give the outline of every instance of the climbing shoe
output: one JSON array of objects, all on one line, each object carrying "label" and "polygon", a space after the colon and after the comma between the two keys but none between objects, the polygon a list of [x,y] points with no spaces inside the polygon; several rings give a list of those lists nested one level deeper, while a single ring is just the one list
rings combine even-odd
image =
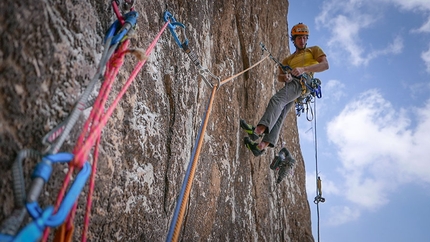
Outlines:
[{"label": "climbing shoe", "polygon": [[270,165],[270,169],[275,170],[280,170],[278,169],[280,165],[283,161],[284,161],[289,154],[289,152],[284,146],[279,152],[277,156],[275,156],[271,164]]},{"label": "climbing shoe", "polygon": [[278,185],[288,174],[293,168],[296,162],[294,158],[293,158],[288,150],[284,147],[279,152],[277,157],[276,155],[270,166],[271,170],[278,170],[278,176],[277,181],[276,181]]},{"label": "climbing shoe", "polygon": [[252,151],[252,152],[256,157],[259,156],[264,153],[264,150],[262,150],[258,149],[258,143],[256,143],[252,141],[251,141],[249,137],[245,137],[244,140],[244,142],[247,148]]},{"label": "climbing shoe", "polygon": [[255,141],[255,140],[259,139],[260,136],[254,133],[255,127],[246,123],[244,119],[243,121],[241,118],[240,123],[240,127],[247,133],[251,140]]}]

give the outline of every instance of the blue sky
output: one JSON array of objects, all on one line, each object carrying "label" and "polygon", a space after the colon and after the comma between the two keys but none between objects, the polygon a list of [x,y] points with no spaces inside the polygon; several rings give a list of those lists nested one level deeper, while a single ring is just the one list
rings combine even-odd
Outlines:
[{"label": "blue sky", "polygon": [[[298,22],[303,22],[309,26],[311,32],[308,45],[319,45],[326,53],[331,67],[327,72],[315,74],[323,83],[323,98],[317,100],[318,171],[322,181],[322,189],[326,202],[320,204],[320,237],[322,242],[403,241],[430,241],[430,137],[430,0],[294,0],[290,2],[288,15],[289,29]],[[301,144],[307,172],[307,189],[312,214],[313,232],[316,240],[317,227],[315,198],[315,159],[312,123],[302,116],[298,120]]]}]

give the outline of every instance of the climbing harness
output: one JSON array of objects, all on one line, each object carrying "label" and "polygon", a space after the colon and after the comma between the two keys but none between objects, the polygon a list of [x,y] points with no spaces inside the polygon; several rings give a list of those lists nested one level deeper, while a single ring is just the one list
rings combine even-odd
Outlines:
[{"label": "climbing harness", "polygon": [[[82,235],[82,241],[86,241],[86,236],[88,229],[98,156],[98,149],[102,131],[122,97],[148,59],[141,57],[124,85],[109,107],[105,109],[111,88],[122,65],[126,54],[135,54],[140,52],[127,48],[130,41],[127,37],[129,31],[135,27],[138,15],[133,9],[131,0],[123,0],[122,6],[131,11],[121,16],[118,8],[119,2],[115,0],[111,2],[118,18],[109,28],[104,39],[104,49],[96,73],[67,118],[43,137],[42,141],[48,148],[41,154],[32,150],[23,150],[19,152],[12,169],[14,188],[15,210],[0,226],[0,241],[38,241],[42,236],[42,241],[46,241],[49,234],[49,228],[61,226],[55,235],[55,240],[71,241],[74,227],[73,222],[77,207],[77,200],[88,179],[90,180],[84,224]],[[40,208],[37,201],[52,172],[52,166],[56,163],[67,163],[69,168],[61,189],[58,195],[55,206],[50,206],[44,209]],[[89,107],[93,108],[83,127],[72,153],[57,153],[75,125],[81,113]],[[39,159],[44,156],[34,169],[31,186],[26,195],[25,188],[22,165],[25,158]],[[150,55],[169,23],[167,22],[156,36],[144,54],[136,55],[145,57]],[[104,72],[103,82],[96,98],[90,99],[90,95],[96,84],[102,77]],[[19,231],[27,213],[34,219]],[[92,165],[87,161],[90,150],[93,150]],[[68,187],[75,169],[79,169],[70,187]]]},{"label": "climbing harness", "polygon": [[[193,62],[199,69],[199,74],[202,75],[207,84],[213,89],[207,105],[198,134],[192,153],[184,179],[181,190],[171,222],[166,241],[178,241],[184,217],[184,216],[196,170],[206,131],[216,92],[218,88],[230,81],[262,63],[268,56],[265,57],[253,65],[243,71],[221,81],[206,68],[201,66],[195,54],[188,47],[188,40],[186,39],[181,43],[174,30],[178,25],[183,29],[185,28],[183,24],[179,23],[172,17],[170,13],[165,12],[165,21],[169,20],[173,22],[172,27],[169,27],[170,31],[179,47],[185,51]],[[212,77],[218,81],[215,85],[207,81],[203,74],[208,72]]]},{"label": "climbing harness", "polygon": [[[180,48],[187,54],[190,59],[198,69],[198,73],[203,79],[206,83],[208,85],[212,88],[214,87],[214,84],[208,80],[208,76],[216,80],[218,87],[221,87],[220,78],[215,75],[211,72],[206,67],[202,66],[197,56],[192,49],[188,46],[189,41],[186,36],[185,25],[181,23],[176,21],[176,20],[170,12],[165,11],[164,16],[164,21],[166,22],[170,21],[169,25],[169,29],[175,41]],[[175,30],[179,27],[182,31],[181,33],[183,37],[183,41],[181,42]]]},{"label": "climbing harness", "polygon": [[[318,78],[314,78],[306,73],[304,73],[299,76],[291,76],[300,82],[302,86],[302,94],[295,102],[296,115],[300,118],[300,115],[306,111],[306,117],[308,121],[312,121],[313,117],[313,113],[311,105],[310,105],[315,97],[320,98],[322,97],[321,82]],[[266,47],[261,41],[260,45],[263,52],[266,51],[269,53],[269,57],[286,73],[291,73],[292,69],[289,65],[283,65],[278,59],[274,58],[270,51]]]}]

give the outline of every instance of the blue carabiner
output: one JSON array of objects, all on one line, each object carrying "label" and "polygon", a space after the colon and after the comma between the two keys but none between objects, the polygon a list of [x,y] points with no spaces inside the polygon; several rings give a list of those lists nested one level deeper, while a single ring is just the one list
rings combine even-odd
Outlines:
[{"label": "blue carabiner", "polygon": [[[168,25],[169,29],[175,40],[175,41],[180,48],[183,48],[183,46],[187,46],[188,44],[188,40],[185,35],[185,25],[181,23],[176,21],[176,20],[170,12],[166,11],[165,12],[163,16],[165,22],[168,22]],[[178,27],[182,28],[184,37],[185,40],[181,43],[181,42],[178,37],[176,32],[175,31],[176,27]]]},{"label": "blue carabiner", "polygon": [[121,41],[126,35],[130,30],[132,27],[133,29],[137,22],[138,13],[135,11],[131,11],[129,12],[123,16],[125,20],[124,25],[121,26],[121,24],[119,20],[117,20],[110,26],[105,35],[104,44],[112,36],[111,45],[114,45]]},{"label": "blue carabiner", "polygon": [[113,38],[118,29],[121,27],[120,21],[118,20],[117,20],[113,22],[106,32],[104,40],[104,42],[105,44],[107,40],[112,37]]},{"label": "blue carabiner", "polygon": [[24,241],[33,242],[39,241],[39,240],[43,234],[44,229],[45,230],[46,226],[44,226],[45,222],[52,214],[55,208],[51,206],[47,208],[46,207],[45,211],[41,211],[41,213],[40,217],[36,218],[28,225],[21,230],[11,241]]},{"label": "blue carabiner", "polygon": [[[35,200],[27,203],[26,206],[28,212],[33,219],[33,221],[21,230],[13,240],[14,241],[38,241],[46,227],[56,227],[61,225],[66,219],[79,195],[86,183],[91,172],[91,166],[89,162],[85,162],[81,170],[78,174],[62,202],[57,212],[54,214],[54,206],[48,206],[44,211]],[[41,178],[46,182],[48,181],[52,170],[52,163],[68,163],[74,158],[73,154],[67,153],[57,153],[59,154],[49,155],[43,158],[41,162],[37,166],[32,176],[34,178]]]},{"label": "blue carabiner", "polygon": [[47,221],[46,225],[52,227],[56,227],[60,225],[64,222],[72,208],[74,203],[76,202],[90,175],[91,173],[91,165],[87,160],[84,164],[81,170],[77,175],[73,183],[62,202],[56,214],[52,215]]},{"label": "blue carabiner", "polygon": [[73,159],[73,154],[67,153],[56,153],[58,154],[49,155],[42,158],[42,161],[37,164],[32,174],[32,179],[36,178],[38,177],[43,179],[45,183],[48,182],[49,179],[52,172],[52,163],[66,163]]},{"label": "blue carabiner", "polygon": [[124,15],[125,20],[124,24],[117,34],[112,38],[111,45],[113,45],[121,41],[132,28],[136,25],[138,14],[136,11],[132,11]]},{"label": "blue carabiner", "polygon": [[14,237],[6,234],[0,234],[0,242],[9,242],[13,241]]},{"label": "blue carabiner", "polygon": [[321,86],[319,86],[315,89],[314,89],[316,97],[318,98],[322,98],[322,93]]},{"label": "blue carabiner", "polygon": [[[91,172],[91,166],[89,162],[85,162],[85,163],[81,170],[76,177],[71,187],[67,193],[60,206],[56,213],[48,217],[44,222],[44,226],[56,227],[62,224],[66,218],[78,197],[84,186]],[[29,214],[35,219],[36,219],[42,216],[43,211],[40,207],[37,202],[31,202],[26,204]]]}]

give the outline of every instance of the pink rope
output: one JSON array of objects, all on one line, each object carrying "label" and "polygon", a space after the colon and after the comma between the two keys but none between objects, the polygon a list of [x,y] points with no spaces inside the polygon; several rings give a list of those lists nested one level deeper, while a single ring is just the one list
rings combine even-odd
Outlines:
[{"label": "pink rope", "polygon": [[92,166],[92,172],[91,174],[89,188],[89,192],[87,198],[87,204],[84,219],[84,226],[81,240],[82,242],[86,242],[87,240],[87,235],[89,228],[90,219],[92,203],[92,196],[94,192],[96,174],[97,164],[99,152],[99,149],[100,137],[98,137],[95,147],[94,152],[94,160]]},{"label": "pink rope", "polygon": [[[112,103],[112,104],[101,119],[99,124],[95,127],[93,131],[88,138],[83,148],[76,154],[75,161],[79,162],[77,166],[81,167],[85,161],[84,156],[85,158],[85,152],[90,145],[91,147],[94,142],[94,140],[105,126],[108,120],[111,116],[114,110],[125,93],[128,88],[134,80],[140,70],[146,62],[146,58],[145,60],[139,61],[132,72],[130,76],[124,85],[124,86],[120,91],[116,99]],[[166,28],[169,22],[167,22],[160,31],[146,51],[146,56],[148,56],[152,51],[161,35]]]},{"label": "pink rope", "polygon": [[125,21],[123,16],[121,14],[117,4],[115,0],[113,0],[112,3],[113,10],[114,12],[121,24],[121,26],[123,25]]},{"label": "pink rope", "polygon": [[[146,62],[146,59],[138,62],[123,87],[106,112],[104,112],[104,107],[106,103],[114,81],[123,63],[124,56],[127,52],[129,41],[127,38],[121,45],[119,49],[112,57],[107,65],[107,69],[105,75],[105,80],[102,85],[89,117],[86,121],[74,149],[74,158],[69,164],[69,170],[64,180],[63,185],[59,192],[55,206],[56,212],[65,195],[66,190],[73,174],[75,167],[81,168],[88,157],[90,151],[94,146],[94,158],[92,166],[92,170],[89,187],[89,193],[87,199],[86,213],[84,219],[84,227],[82,237],[82,241],[86,241],[90,218],[90,214],[92,203],[92,195],[94,190],[98,156],[98,148],[102,130],[106,125],[108,120],[119,103],[125,93],[136,77],[139,72]],[[150,55],[162,34],[170,22],[166,22],[160,31],[156,36],[146,51],[146,56]],[[66,222],[69,226],[73,221],[76,210],[77,203],[76,202]],[[46,241],[49,235],[49,228],[45,229],[42,241]]]}]

